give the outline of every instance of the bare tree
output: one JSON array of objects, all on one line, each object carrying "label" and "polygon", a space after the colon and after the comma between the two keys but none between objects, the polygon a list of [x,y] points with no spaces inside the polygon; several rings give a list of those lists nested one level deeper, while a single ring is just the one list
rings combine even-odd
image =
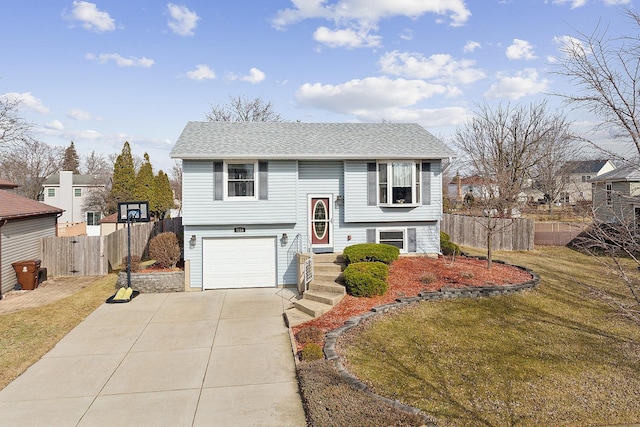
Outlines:
[{"label": "bare tree", "polygon": [[84,157],[83,162],[82,172],[85,174],[94,175],[107,176],[111,175],[113,171],[113,167],[107,157],[106,157],[93,151],[90,154]]},{"label": "bare tree", "polygon": [[[580,108],[585,108],[600,120],[594,130],[605,130],[616,140],[630,145],[636,154],[640,154],[640,115],[638,109],[640,97],[640,39],[636,36],[612,36],[607,25],[603,29],[599,24],[594,31],[588,34],[579,32],[576,37],[565,38],[562,49],[563,55],[558,58],[559,69],[556,73],[569,77],[573,84],[566,87],[576,88],[576,93],[558,94],[569,105]],[[630,9],[625,9],[624,15],[631,20],[634,27],[640,27],[640,14]],[[611,158],[622,158],[616,153],[604,150]]]},{"label": "bare tree", "polygon": [[236,97],[229,96],[229,102],[223,105],[219,104],[211,107],[211,111],[205,114],[207,121],[230,122],[281,122],[285,121],[280,114],[276,113],[271,102],[265,102],[262,98],[258,97],[250,99],[244,95],[240,95]]},{"label": "bare tree", "polygon": [[19,115],[18,110],[21,101],[18,99],[13,99],[6,97],[0,97],[0,146],[11,143],[26,141],[29,137],[32,125]]},{"label": "bare tree", "polygon": [[177,202],[177,206],[181,211],[182,201],[182,166],[180,161],[175,161],[173,166],[171,170],[171,176],[170,183],[174,194],[174,198]]},{"label": "bare tree", "polygon": [[[626,295],[618,290],[613,282],[609,289],[597,289],[590,286],[586,283],[580,283],[590,289],[593,297],[608,304],[617,311],[640,325],[640,279],[638,272],[640,265],[640,242],[637,238],[638,230],[638,225],[633,217],[624,218],[623,211],[607,207],[601,207],[598,209],[609,209],[608,215],[613,215],[613,220],[603,221],[596,220],[593,225],[583,235],[576,239],[574,245],[585,252],[593,255],[593,259],[604,266],[617,277],[627,291]],[[612,196],[620,200],[631,198],[618,193]],[[632,197],[630,201],[632,203],[638,198]]]},{"label": "bare tree", "polygon": [[463,155],[471,172],[480,178],[483,196],[477,201],[484,209],[487,220],[482,222],[486,230],[487,265],[490,270],[492,263],[492,240],[494,235],[512,223],[501,219],[511,219],[518,202],[519,195],[527,185],[537,167],[552,145],[565,143],[571,139],[564,116],[549,112],[545,102],[528,106],[499,106],[493,109],[486,105],[479,107],[474,116],[463,125],[457,128],[453,135],[454,143]]},{"label": "bare tree", "polygon": [[43,182],[50,175],[59,171],[63,158],[64,148],[51,146],[39,141],[31,139],[26,139],[15,143],[0,152],[0,174],[4,178],[17,184],[21,187],[15,190],[26,197],[37,200],[41,192]]},{"label": "bare tree", "polygon": [[558,120],[557,127],[549,132],[547,142],[542,148],[543,152],[538,162],[532,169],[532,178],[535,188],[542,192],[548,205],[549,214],[553,212],[554,203],[558,202],[562,194],[571,190],[572,185],[571,178],[572,171],[570,166],[570,162],[578,160],[584,156],[581,153],[577,139],[570,134],[564,118],[560,117]]}]

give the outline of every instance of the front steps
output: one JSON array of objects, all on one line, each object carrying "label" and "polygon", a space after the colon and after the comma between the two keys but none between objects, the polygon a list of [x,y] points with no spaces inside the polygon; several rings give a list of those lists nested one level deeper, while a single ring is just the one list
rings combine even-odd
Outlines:
[{"label": "front steps", "polygon": [[309,289],[303,293],[302,299],[294,301],[294,307],[285,311],[285,321],[289,327],[296,326],[318,317],[332,309],[346,294],[345,287],[341,284],[342,280],[342,272],[345,268],[345,264],[341,254],[313,254],[314,272],[314,279],[309,285]]}]

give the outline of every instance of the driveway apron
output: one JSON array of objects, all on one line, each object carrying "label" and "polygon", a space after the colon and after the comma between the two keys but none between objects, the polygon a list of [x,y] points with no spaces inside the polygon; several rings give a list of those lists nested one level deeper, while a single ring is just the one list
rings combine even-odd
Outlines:
[{"label": "driveway apron", "polygon": [[46,355],[0,392],[0,425],[46,426],[307,426],[297,383],[289,333],[283,321],[283,313],[296,295],[288,289],[242,289],[170,294],[142,294],[127,304],[103,304],[67,335]]}]

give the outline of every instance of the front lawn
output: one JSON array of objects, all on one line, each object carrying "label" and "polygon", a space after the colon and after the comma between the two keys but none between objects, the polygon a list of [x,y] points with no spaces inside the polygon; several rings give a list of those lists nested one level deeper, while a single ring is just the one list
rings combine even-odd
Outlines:
[{"label": "front lawn", "polygon": [[2,389],[50,350],[56,343],[100,305],[112,294],[115,286],[116,277],[114,274],[97,278],[91,277],[86,278],[93,283],[78,292],[70,296],[41,307],[29,309],[13,313],[0,315],[0,389]]},{"label": "front lawn", "polygon": [[[608,306],[589,297],[588,290],[579,283],[600,287],[616,287],[611,276],[589,257],[566,248],[546,248],[533,251],[515,253],[499,252],[495,258],[532,268],[541,278],[539,288],[516,295],[489,298],[426,302],[373,321],[346,336],[338,350],[347,357],[347,368],[380,394],[419,408],[446,426],[486,426],[597,425],[640,422],[640,328],[613,312]],[[623,294],[626,290],[620,286],[616,290]]]}]

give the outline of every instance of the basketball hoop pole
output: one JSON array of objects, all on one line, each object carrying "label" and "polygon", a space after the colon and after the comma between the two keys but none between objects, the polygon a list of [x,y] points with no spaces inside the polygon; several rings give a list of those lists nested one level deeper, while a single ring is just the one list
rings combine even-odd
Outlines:
[{"label": "basketball hoop pole", "polygon": [[128,246],[128,250],[127,281],[127,288],[131,288],[131,242],[130,225],[131,221],[130,218],[130,214],[131,213],[127,212],[127,224]]}]

